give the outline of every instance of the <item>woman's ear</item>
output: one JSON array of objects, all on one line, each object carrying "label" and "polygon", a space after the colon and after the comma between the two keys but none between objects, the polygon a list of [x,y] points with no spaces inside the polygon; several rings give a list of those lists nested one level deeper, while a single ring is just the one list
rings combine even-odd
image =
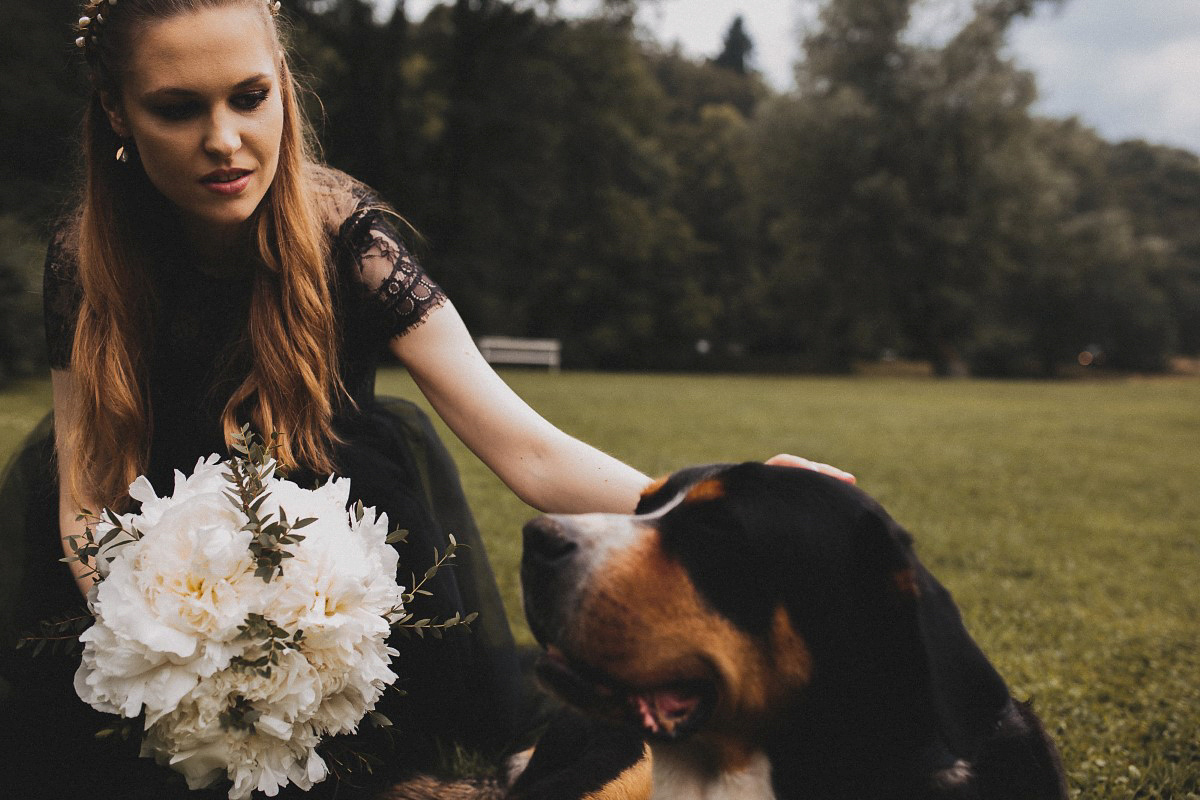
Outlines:
[{"label": "woman's ear", "polygon": [[121,138],[125,139],[130,138],[131,133],[125,119],[120,101],[109,92],[100,92],[101,104],[105,111],[113,131]]}]

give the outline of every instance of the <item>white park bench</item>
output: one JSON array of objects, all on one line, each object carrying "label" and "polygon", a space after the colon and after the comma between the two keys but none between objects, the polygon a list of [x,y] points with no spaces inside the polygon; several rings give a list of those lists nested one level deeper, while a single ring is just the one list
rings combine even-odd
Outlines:
[{"label": "white park bench", "polygon": [[476,343],[485,359],[491,364],[510,365],[545,366],[556,373],[561,367],[561,342],[556,339],[539,339],[499,336],[484,336],[477,339]]}]

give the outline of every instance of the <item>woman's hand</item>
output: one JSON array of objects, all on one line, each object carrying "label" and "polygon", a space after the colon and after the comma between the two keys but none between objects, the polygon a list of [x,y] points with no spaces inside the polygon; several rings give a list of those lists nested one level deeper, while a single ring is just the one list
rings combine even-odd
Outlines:
[{"label": "woman's hand", "polygon": [[788,454],[779,454],[768,459],[765,463],[769,465],[802,468],[826,474],[852,484],[856,484],[856,477],[852,474],[826,464]]}]

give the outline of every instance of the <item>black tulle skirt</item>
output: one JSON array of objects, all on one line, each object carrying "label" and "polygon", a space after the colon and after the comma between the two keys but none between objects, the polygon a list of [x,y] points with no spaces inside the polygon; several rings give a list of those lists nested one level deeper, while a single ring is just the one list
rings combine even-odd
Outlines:
[{"label": "black tulle skirt", "polygon": [[[520,745],[531,724],[527,696],[504,611],[483,546],[461,490],[456,469],[426,416],[407,400],[379,400],[339,423],[338,473],[351,478],[351,497],[388,514],[390,525],[410,531],[407,542],[399,545],[402,584],[408,585],[410,571],[420,576],[453,536],[464,545],[453,568],[440,571],[429,587],[434,595],[412,609],[421,616],[446,617],[456,612],[481,612],[470,632],[451,633],[441,640],[393,636],[400,692],[388,691],[378,707],[395,725],[388,731],[373,730],[337,743],[330,753],[349,762],[348,752],[368,753],[386,765],[368,774],[360,770],[344,780],[329,779],[304,797],[364,798],[388,780],[415,770],[437,770],[461,752],[490,759]],[[12,457],[0,486],[0,761],[0,795],[25,800],[74,797],[148,799],[223,797],[220,791],[189,792],[181,777],[137,755],[137,743],[96,739],[95,734],[115,718],[93,711],[76,696],[72,684],[80,655],[43,653],[35,657],[13,647],[18,636],[45,619],[83,609],[81,598],[61,557],[51,419],[45,419]]]}]

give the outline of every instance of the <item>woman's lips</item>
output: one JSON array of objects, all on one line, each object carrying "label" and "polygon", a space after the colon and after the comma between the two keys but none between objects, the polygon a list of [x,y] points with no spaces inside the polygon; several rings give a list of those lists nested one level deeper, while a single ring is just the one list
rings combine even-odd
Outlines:
[{"label": "woman's lips", "polygon": [[208,174],[200,180],[201,184],[212,192],[223,195],[235,195],[240,193],[248,186],[253,172],[246,170],[222,170]]}]

